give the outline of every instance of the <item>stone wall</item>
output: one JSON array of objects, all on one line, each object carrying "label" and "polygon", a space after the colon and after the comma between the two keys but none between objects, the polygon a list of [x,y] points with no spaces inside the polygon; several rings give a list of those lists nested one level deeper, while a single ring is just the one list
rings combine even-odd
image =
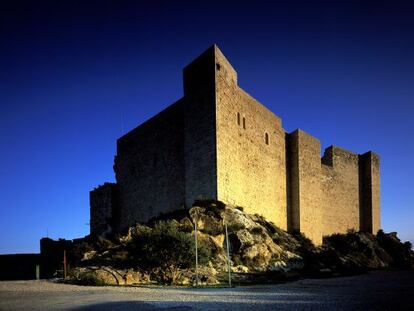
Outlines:
[{"label": "stone wall", "polygon": [[78,241],[81,239],[75,240],[64,240],[66,239],[53,240],[49,238],[42,238],[40,241],[40,274],[41,278],[63,277],[63,270],[64,252],[66,252],[67,268],[70,269],[70,259],[72,251],[74,245],[73,241]]},{"label": "stone wall", "polygon": [[360,230],[360,206],[359,159],[359,155],[336,146],[331,146],[325,150],[322,160],[321,182],[322,198],[322,229],[323,235],[327,235],[335,233],[344,233],[349,229]]},{"label": "stone wall", "polygon": [[114,167],[119,191],[119,201],[120,207],[117,228],[121,230],[137,222],[145,222],[161,213],[165,213],[178,208],[183,205],[185,200],[184,171],[184,101],[180,100],[119,139],[117,143],[117,154]]},{"label": "stone wall", "polygon": [[259,213],[283,229],[287,229],[286,200],[285,145],[284,132],[279,118],[240,88],[237,84],[237,74],[218,49],[216,55],[216,80],[217,148],[217,183],[218,199],[229,204],[241,206],[249,213]]},{"label": "stone wall", "polygon": [[361,202],[362,206],[361,217],[361,228],[365,231],[376,234],[381,227],[380,218],[380,163],[379,156],[372,152],[368,152],[360,156],[360,179],[362,183],[361,188]]},{"label": "stone wall", "polygon": [[36,266],[40,266],[40,254],[6,254],[4,255],[0,255],[0,280],[27,280],[36,279]]},{"label": "stone wall", "polygon": [[196,199],[217,199],[216,140],[215,126],[216,122],[215,109],[215,84],[214,73],[215,69],[214,56],[215,47],[211,47],[189,65],[184,68],[183,77],[184,75],[185,127],[184,141],[185,167],[185,201],[187,206],[191,207]]},{"label": "stone wall", "polygon": [[117,185],[113,183],[106,183],[98,187],[91,191],[90,192],[90,231],[92,235],[99,235],[110,229],[109,227],[113,227],[116,215],[117,199]]},{"label": "stone wall", "polygon": [[296,130],[288,136],[290,164],[289,170],[290,178],[290,211],[291,215],[289,229],[300,231],[313,241],[319,245],[322,241],[322,206],[321,202],[322,198],[321,187],[321,171],[320,144],[319,140],[300,130]]}]

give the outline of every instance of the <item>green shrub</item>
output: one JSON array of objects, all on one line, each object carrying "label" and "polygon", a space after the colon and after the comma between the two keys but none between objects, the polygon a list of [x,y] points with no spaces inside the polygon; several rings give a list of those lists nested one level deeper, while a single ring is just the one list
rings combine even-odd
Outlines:
[{"label": "green shrub", "polygon": [[376,239],[381,247],[391,256],[393,260],[392,265],[395,267],[406,269],[411,267],[414,265],[413,258],[414,257],[413,252],[411,248],[412,246],[410,242],[402,243],[398,238],[396,233],[384,233],[383,230],[379,230],[376,236]]},{"label": "green shrub", "polygon": [[244,265],[244,264],[240,256],[238,255],[233,255],[232,258],[232,260],[235,266]]},{"label": "green shrub", "polygon": [[[129,245],[130,253],[136,261],[139,266],[146,268],[159,268],[159,281],[170,283],[174,283],[180,274],[180,270],[195,266],[195,243],[194,236],[190,233],[179,231],[179,224],[175,221],[160,221],[155,224],[153,229],[149,232],[145,232],[141,235],[134,236]],[[203,242],[199,241],[198,246],[198,259],[200,264],[207,263],[211,255],[211,249],[206,246]]]},{"label": "green shrub", "polygon": [[74,264],[79,264],[80,262],[83,258],[85,253],[94,250],[93,245],[89,243],[86,241],[81,241],[81,242],[74,245],[73,249],[69,252],[68,253],[70,262]]}]

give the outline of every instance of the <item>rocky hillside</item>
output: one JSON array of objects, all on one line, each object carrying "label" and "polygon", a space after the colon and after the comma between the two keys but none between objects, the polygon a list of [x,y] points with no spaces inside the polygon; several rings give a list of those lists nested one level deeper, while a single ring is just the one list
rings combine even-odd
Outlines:
[{"label": "rocky hillside", "polygon": [[[325,238],[323,246],[315,247],[310,240],[300,234],[290,234],[282,230],[258,215],[250,215],[243,212],[242,208],[234,208],[215,201],[198,201],[192,208],[175,212],[155,219],[144,225],[138,224],[130,228],[124,235],[95,239],[88,238],[78,241],[71,252],[72,267],[69,281],[84,284],[136,284],[169,283],[185,285],[192,285],[196,283],[213,285],[227,282],[228,270],[224,224],[228,227],[230,261],[233,283],[263,282],[284,280],[303,276],[308,277],[320,277],[359,273],[372,269],[396,268],[409,269],[414,268],[414,255],[409,242],[401,243],[396,234],[379,231],[377,235],[355,232],[333,235]],[[198,255],[199,265],[198,276],[195,272],[195,244],[194,233],[195,223],[197,227]]]}]

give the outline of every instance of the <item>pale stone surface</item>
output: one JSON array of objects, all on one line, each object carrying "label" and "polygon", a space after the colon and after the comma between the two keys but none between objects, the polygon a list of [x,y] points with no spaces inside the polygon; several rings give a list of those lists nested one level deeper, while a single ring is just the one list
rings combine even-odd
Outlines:
[{"label": "pale stone surface", "polygon": [[291,229],[300,231],[317,244],[321,244],[322,240],[322,219],[321,214],[322,204],[322,195],[320,187],[321,165],[320,154],[320,144],[319,140],[300,130],[298,130],[291,134],[291,155],[292,159],[291,174]]},{"label": "pale stone surface", "polygon": [[[283,229],[287,229],[286,192],[285,139],[285,133],[281,126],[281,120],[238,86],[235,79],[229,79],[228,76],[233,76],[234,69],[219,50],[216,48],[215,59],[220,68],[216,70],[216,114],[217,122],[216,126],[217,146],[217,198],[223,202],[244,207],[246,212],[261,214]],[[268,137],[268,144],[266,144],[266,133]]]},{"label": "pale stone surface", "polygon": [[360,225],[360,217],[359,168],[359,156],[356,154],[335,146],[333,146],[325,151],[325,159],[330,158],[331,165],[322,165],[321,189],[323,194],[322,207],[322,218],[323,226],[322,231],[324,235],[335,233],[343,233],[350,229],[358,230],[362,229]]},{"label": "pale stone surface", "polygon": [[71,278],[74,280],[83,280],[89,277],[93,277],[102,285],[129,285],[146,284],[150,284],[150,277],[146,274],[140,271],[131,269],[124,269],[124,270],[112,268],[113,267],[98,266],[100,267],[94,267],[76,268],[71,271]]}]

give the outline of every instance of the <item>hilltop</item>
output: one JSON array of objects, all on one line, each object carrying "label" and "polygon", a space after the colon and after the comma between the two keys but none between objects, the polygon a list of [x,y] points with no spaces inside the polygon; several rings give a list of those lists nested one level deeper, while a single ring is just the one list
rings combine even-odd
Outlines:
[{"label": "hilltop", "polygon": [[[95,238],[89,237],[77,240],[69,252],[71,265],[69,281],[80,284],[165,284],[192,285],[196,284],[215,285],[227,282],[228,268],[224,223],[227,225],[229,241],[230,264],[233,284],[276,282],[305,277],[324,277],[362,273],[374,269],[412,269],[414,265],[414,255],[409,242],[402,243],[398,238],[396,233],[385,233],[381,230],[375,235],[360,232],[350,231],[346,234],[335,234],[325,238],[322,245],[316,246],[307,238],[299,233],[287,233],[258,215],[245,214],[242,208],[229,206],[217,201],[196,201],[191,209],[181,209],[154,219],[145,224],[136,224],[122,234]],[[195,244],[194,233],[195,223],[197,227],[198,257],[199,265],[197,278],[195,271]]]}]

